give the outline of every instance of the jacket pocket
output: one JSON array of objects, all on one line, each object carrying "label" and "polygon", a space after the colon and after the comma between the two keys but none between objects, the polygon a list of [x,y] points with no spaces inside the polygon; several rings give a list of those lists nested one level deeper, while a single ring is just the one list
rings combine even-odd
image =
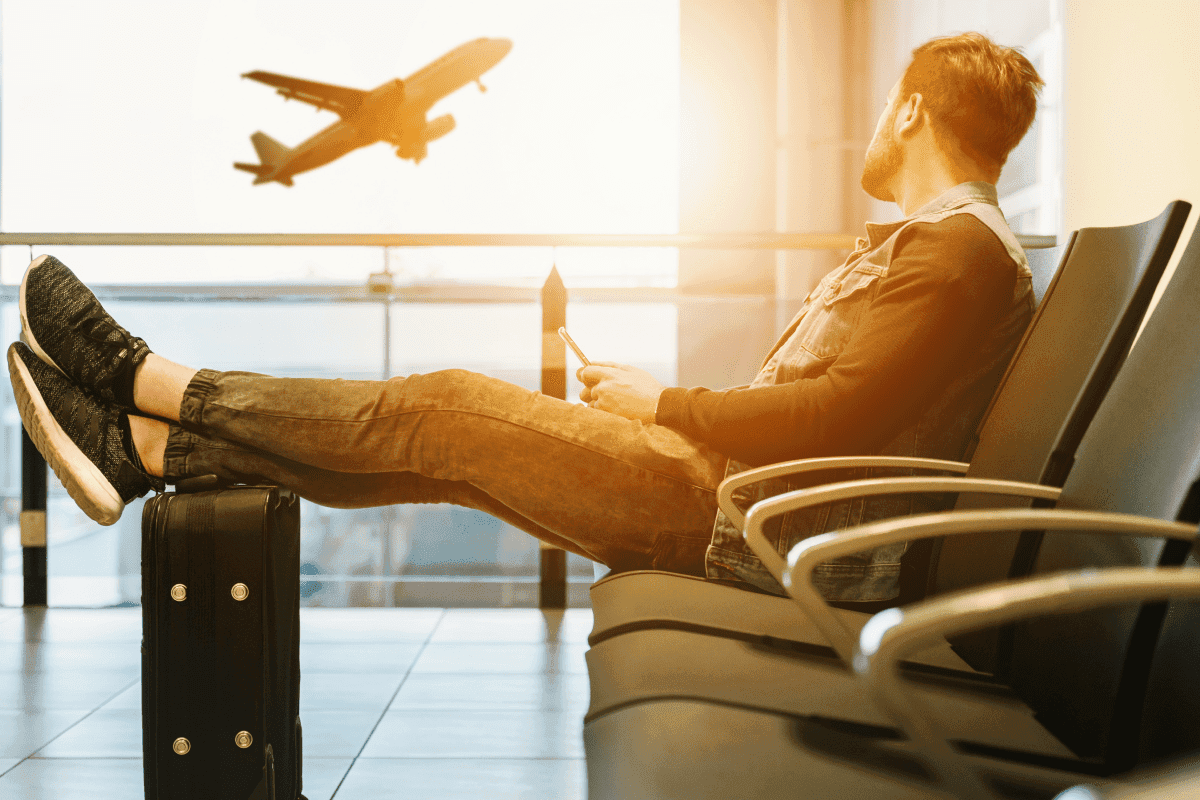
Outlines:
[{"label": "jacket pocket", "polygon": [[845,348],[864,311],[877,294],[879,281],[882,276],[882,268],[864,263],[839,279],[830,281],[820,287],[819,299],[814,298],[800,332],[799,344],[807,354],[817,359],[829,359],[841,354]]}]

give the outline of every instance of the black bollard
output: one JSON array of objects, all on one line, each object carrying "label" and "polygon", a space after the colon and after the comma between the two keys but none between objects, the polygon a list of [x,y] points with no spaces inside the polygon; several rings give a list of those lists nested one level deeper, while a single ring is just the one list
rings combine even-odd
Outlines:
[{"label": "black bollard", "polygon": [[26,432],[22,428],[22,509],[20,515],[20,534],[23,553],[23,564],[24,606],[47,606],[47,558],[46,525],[47,493],[47,465]]},{"label": "black bollard", "polygon": [[[560,327],[565,327],[566,317],[567,293],[557,268],[553,266],[541,290],[542,320],[542,351],[541,392],[547,396],[566,400],[566,366],[565,345],[557,332]],[[539,608],[562,609],[567,607],[566,588],[566,552],[541,541],[539,551],[540,557]]]}]

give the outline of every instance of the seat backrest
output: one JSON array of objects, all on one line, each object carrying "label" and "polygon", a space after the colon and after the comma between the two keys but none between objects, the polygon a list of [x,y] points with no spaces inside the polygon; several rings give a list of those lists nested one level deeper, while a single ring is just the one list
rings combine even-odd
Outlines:
[{"label": "seat backrest", "polygon": [[[1131,344],[1184,225],[1191,204],[1175,200],[1155,219],[1131,226],[1081,229],[1067,242],[1061,265],[1017,350],[980,425],[970,461],[969,476],[1062,485],[1077,446]],[[1018,533],[1007,536],[959,536],[934,549],[930,571],[930,594],[973,586],[1007,577],[1017,551]],[[994,508],[1005,502],[994,496],[960,495],[955,509]],[[1008,504],[1027,507],[1029,502],[1013,498]]]},{"label": "seat backrest", "polygon": [[[1200,309],[1200,235],[1193,236],[1146,327],[1126,359],[1078,447],[1075,462],[1057,504],[1058,508],[1118,512],[1193,523],[1200,522]],[[1039,719],[1077,753],[1115,763],[1136,753],[1137,713],[1162,619],[1162,608],[1133,606],[1037,620],[1014,626],[1006,676],[1011,687],[1037,710]],[[1048,531],[1042,539],[1032,566],[1035,573],[1115,566],[1179,565],[1186,557],[1191,545],[1154,539]],[[1194,693],[1200,661],[1185,665]]]}]

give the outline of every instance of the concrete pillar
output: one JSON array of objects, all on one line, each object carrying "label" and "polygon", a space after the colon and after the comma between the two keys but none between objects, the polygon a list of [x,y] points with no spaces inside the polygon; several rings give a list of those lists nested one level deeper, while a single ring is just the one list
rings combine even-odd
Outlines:
[{"label": "concrete pillar", "polygon": [[[842,231],[848,220],[846,187],[860,136],[847,145],[846,126],[858,124],[860,99],[846,86],[847,69],[865,70],[865,51],[848,52],[846,36],[867,17],[862,3],[822,0],[681,0],[681,159],[680,232]],[[681,304],[679,316],[679,383],[717,388],[749,382],[779,331],[819,277],[842,260],[843,254],[817,252],[685,251],[680,251],[679,286],[697,299]],[[862,95],[867,81],[855,79]]]},{"label": "concrete pillar", "polygon": [[[687,233],[760,232],[774,229],[776,0],[680,0],[681,51],[680,231]],[[678,316],[678,384],[719,388],[748,382],[770,342],[772,307],[763,299],[773,291],[774,271],[773,256],[770,252],[680,250],[679,281],[680,290],[698,297],[680,304]]]}]

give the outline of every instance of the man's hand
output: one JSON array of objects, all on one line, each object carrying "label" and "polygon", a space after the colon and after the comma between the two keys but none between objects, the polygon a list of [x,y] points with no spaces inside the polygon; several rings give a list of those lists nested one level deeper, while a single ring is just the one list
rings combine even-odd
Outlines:
[{"label": "man's hand", "polygon": [[655,422],[655,411],[659,395],[665,388],[646,371],[626,365],[609,362],[593,362],[591,366],[579,368],[576,375],[585,386],[578,396],[590,406],[633,420],[649,424]]}]

